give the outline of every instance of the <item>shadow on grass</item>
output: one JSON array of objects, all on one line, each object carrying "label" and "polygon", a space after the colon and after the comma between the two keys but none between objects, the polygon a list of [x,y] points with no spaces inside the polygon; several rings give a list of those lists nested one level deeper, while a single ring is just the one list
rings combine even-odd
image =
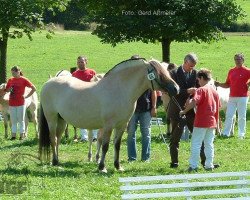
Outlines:
[{"label": "shadow on grass", "polygon": [[1,169],[0,172],[0,176],[2,175],[13,176],[18,175],[22,176],[43,177],[53,177],[57,178],[70,177],[78,178],[89,174],[94,175],[100,176],[111,177],[115,173],[114,169],[110,169],[108,173],[104,174],[99,172],[97,163],[91,162],[84,163],[76,161],[73,162],[69,161],[67,162],[61,163],[57,166],[53,166],[49,164],[39,164],[33,165],[29,165],[25,162],[21,162],[16,165],[11,163],[7,165],[6,169]]},{"label": "shadow on grass", "polygon": [[38,144],[38,139],[27,139],[29,140],[25,139],[27,140],[19,141],[17,142],[13,141],[13,144],[7,145],[3,147],[0,147],[0,150],[5,150],[19,147],[28,146],[34,146]]}]

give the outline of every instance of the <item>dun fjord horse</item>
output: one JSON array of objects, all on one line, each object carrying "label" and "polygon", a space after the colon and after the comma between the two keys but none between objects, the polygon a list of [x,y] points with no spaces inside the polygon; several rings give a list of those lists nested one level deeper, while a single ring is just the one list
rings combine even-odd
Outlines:
[{"label": "dun fjord horse", "polygon": [[[101,145],[102,134],[102,130],[100,128],[98,131],[97,142],[97,147],[96,156],[96,160],[97,164],[99,160],[100,155],[99,157]],[[91,161],[92,161],[92,152],[93,134],[93,130],[88,130],[89,149],[88,156],[88,160]],[[55,77],[64,76],[72,76],[72,75],[69,71],[65,70],[60,70],[62,71],[57,72]],[[92,82],[96,82],[100,80],[104,77],[104,74],[97,74],[89,81]],[[78,139],[77,133],[77,129],[78,128],[74,127],[74,141],[77,141]],[[65,137],[68,138],[69,138],[69,135],[68,124],[66,124],[65,133]],[[50,78],[52,78],[51,76]]]},{"label": "dun fjord horse", "polygon": [[178,86],[171,78],[167,70],[163,68],[158,61],[151,61],[147,62],[142,59],[136,60],[127,60],[117,65],[108,72],[103,79],[97,82],[84,82],[73,77],[66,76],[53,78],[46,82],[41,91],[41,111],[40,124],[39,147],[40,158],[49,157],[51,145],[53,155],[52,162],[53,166],[58,164],[58,149],[62,134],[65,129],[66,122],[76,127],[91,129],[96,129],[103,128],[102,149],[102,156],[98,167],[101,172],[106,172],[105,163],[105,159],[108,149],[112,130],[114,129],[114,165],[117,170],[123,170],[119,161],[119,155],[121,140],[124,131],[131,116],[135,109],[136,101],[143,92],[148,89],[159,90],[169,93],[170,96],[177,94],[179,90]]}]

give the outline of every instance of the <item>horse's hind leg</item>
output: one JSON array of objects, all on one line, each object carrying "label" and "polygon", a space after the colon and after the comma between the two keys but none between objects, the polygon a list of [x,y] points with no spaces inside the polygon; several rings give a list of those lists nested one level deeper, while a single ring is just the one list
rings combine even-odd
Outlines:
[{"label": "horse's hind leg", "polygon": [[26,110],[25,117],[25,132],[23,137],[26,138],[28,137],[28,130],[29,120],[28,115]]},{"label": "horse's hind leg", "polygon": [[36,133],[35,137],[38,138],[38,120],[37,113],[37,109],[36,109],[32,111],[31,110],[31,114],[33,125],[34,123],[35,133]]},{"label": "horse's hind leg", "polygon": [[77,130],[77,128],[76,127],[72,127],[74,128],[74,141],[78,141]]},{"label": "horse's hind leg", "polygon": [[[37,109],[32,106],[31,105],[28,109],[29,112],[31,116],[31,121],[33,122],[35,130],[35,135],[36,133],[35,137],[38,138],[38,120],[37,113]],[[28,125],[29,121],[27,112],[26,111],[26,116],[27,124],[26,129],[27,127],[26,132],[26,136],[27,138],[28,129]]]},{"label": "horse's hind leg", "polygon": [[117,128],[115,129],[114,144],[115,151],[114,152],[114,165],[116,169],[120,171],[124,171],[124,170],[121,166],[119,161],[120,149],[121,141],[123,133],[124,133],[125,127],[120,127],[122,128]]},{"label": "horse's hind leg", "polygon": [[57,154],[58,156],[59,145],[61,141],[62,135],[65,130],[67,125],[65,121],[64,119],[63,121],[63,119],[59,117],[57,122],[56,135],[57,141],[56,148]]},{"label": "horse's hind leg", "polygon": [[107,171],[105,167],[105,160],[106,154],[108,150],[109,146],[110,138],[112,132],[112,128],[110,127],[108,128],[104,128],[103,131],[102,146],[102,154],[98,169],[99,169],[99,171],[106,173]]},{"label": "horse's hind leg", "polygon": [[49,114],[45,115],[47,120],[50,134],[49,133],[51,147],[52,149],[53,156],[52,161],[52,165],[54,165],[54,166],[59,164],[58,155],[58,142],[56,132],[57,132],[57,128],[58,118],[57,114]]}]

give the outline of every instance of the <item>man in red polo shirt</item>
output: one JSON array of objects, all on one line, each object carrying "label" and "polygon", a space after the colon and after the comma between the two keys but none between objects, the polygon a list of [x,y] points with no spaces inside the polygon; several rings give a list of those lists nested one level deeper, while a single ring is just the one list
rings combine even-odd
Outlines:
[{"label": "man in red polo shirt", "polygon": [[[87,68],[87,57],[83,56],[79,56],[77,59],[77,63],[78,69],[76,71],[72,73],[72,76],[77,78],[81,80],[86,82],[90,82],[91,78],[95,75],[96,75],[96,73],[93,69]],[[81,136],[81,140],[83,141],[87,141],[88,139],[88,133],[86,129],[80,129]],[[97,136],[97,131],[94,130],[93,133],[93,139],[96,140]]]},{"label": "man in red polo shirt", "polygon": [[246,117],[248,97],[248,90],[250,83],[250,69],[245,66],[244,63],[244,55],[241,53],[239,53],[234,56],[235,66],[229,70],[226,81],[224,83],[216,82],[215,83],[216,87],[230,88],[229,100],[227,106],[226,117],[224,127],[224,129],[222,133],[222,136],[227,137],[229,137],[232,128],[233,120],[236,111],[237,109],[238,117],[238,136],[241,140],[245,138],[246,130]]}]

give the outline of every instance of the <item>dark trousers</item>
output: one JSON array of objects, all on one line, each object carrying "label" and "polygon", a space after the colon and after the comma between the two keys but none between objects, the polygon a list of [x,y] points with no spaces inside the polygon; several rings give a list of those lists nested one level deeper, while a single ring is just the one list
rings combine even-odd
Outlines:
[{"label": "dark trousers", "polygon": [[[178,158],[178,154],[179,144],[183,131],[184,127],[179,125],[180,120],[178,120],[170,119],[172,128],[172,130],[170,138],[170,146],[169,144],[170,149],[171,163],[179,163]],[[190,132],[194,131],[193,130],[194,116],[187,116],[186,121],[187,124],[186,124]],[[205,158],[204,147],[204,143],[202,143],[201,152],[200,151],[201,163],[202,165],[205,164],[206,156]]]}]

